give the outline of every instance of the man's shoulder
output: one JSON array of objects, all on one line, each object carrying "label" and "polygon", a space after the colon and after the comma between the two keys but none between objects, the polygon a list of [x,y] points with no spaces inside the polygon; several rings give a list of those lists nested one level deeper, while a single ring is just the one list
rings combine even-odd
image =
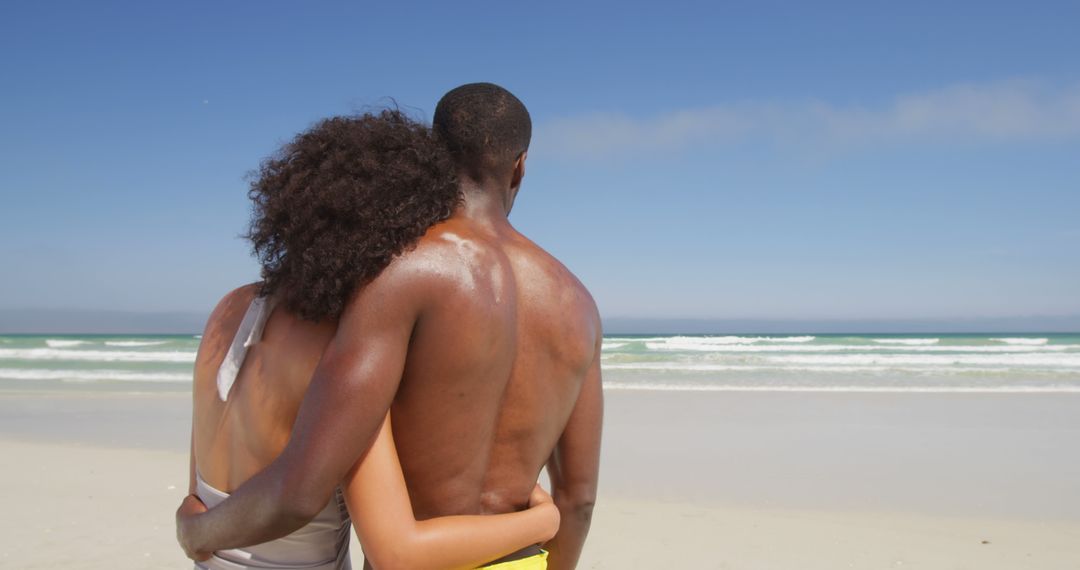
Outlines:
[{"label": "man's shoulder", "polygon": [[460,227],[445,227],[441,224],[432,228],[418,241],[395,257],[379,275],[358,292],[363,296],[365,290],[377,290],[399,297],[410,297],[418,300],[425,297],[453,294],[456,290],[469,289],[464,286],[475,282],[505,262],[498,249],[487,237]]},{"label": "man's shoulder", "polygon": [[471,230],[466,224],[439,224],[431,229],[410,248],[398,256],[389,269],[398,274],[404,274],[435,280],[452,279],[461,272],[472,272],[478,269],[488,269],[504,264],[506,260],[500,242],[485,233]]},{"label": "man's shoulder", "polygon": [[415,245],[398,256],[379,277],[385,287],[398,289],[400,294],[413,289],[433,291],[440,295],[453,295],[455,291],[474,298],[478,285],[486,280],[513,274],[519,284],[524,283],[552,304],[577,308],[576,313],[589,315],[598,319],[595,302],[586,287],[568,267],[553,255],[517,231],[497,236],[485,231],[476,231],[465,223],[442,223],[431,228]]},{"label": "man's shoulder", "polygon": [[574,272],[561,261],[551,253],[528,238],[519,234],[516,261],[536,276],[544,278],[548,286],[554,288],[565,301],[575,301],[585,308],[595,309],[595,302],[587,288]]},{"label": "man's shoulder", "polygon": [[417,253],[434,253],[442,255],[449,253],[464,254],[477,253],[481,254],[494,252],[503,246],[503,240],[498,236],[482,229],[466,221],[454,220],[449,220],[431,227],[421,238],[412,252]]}]

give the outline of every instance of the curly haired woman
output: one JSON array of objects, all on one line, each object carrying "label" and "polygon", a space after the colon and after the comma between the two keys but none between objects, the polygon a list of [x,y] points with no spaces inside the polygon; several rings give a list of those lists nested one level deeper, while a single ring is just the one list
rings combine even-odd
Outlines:
[{"label": "curly haired woman", "polygon": [[[395,109],[378,113],[324,120],[296,138],[262,166],[250,188],[255,207],[249,237],[262,264],[263,282],[235,289],[221,301],[207,322],[195,367],[190,493],[181,510],[217,505],[234,489],[274,460],[285,447],[311,375],[335,331],[337,319],[349,298],[421,237],[429,227],[449,217],[460,200],[451,159],[428,129]],[[559,516],[548,495],[537,487],[528,510],[504,515],[445,517],[416,522],[387,417],[371,448],[351,471],[333,498],[312,522],[286,537],[241,549],[217,552],[195,566],[216,569],[267,568],[348,568],[350,514],[368,561],[378,568],[473,568],[529,545],[550,539],[557,531]]]}]

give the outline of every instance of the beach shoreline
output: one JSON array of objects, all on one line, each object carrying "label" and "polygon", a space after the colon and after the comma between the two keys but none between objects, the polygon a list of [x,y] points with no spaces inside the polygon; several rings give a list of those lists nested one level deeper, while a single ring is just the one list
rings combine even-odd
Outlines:
[{"label": "beach shoreline", "polygon": [[[1041,569],[1050,570],[1076,568],[1080,523],[979,517],[928,516],[899,513],[762,508],[602,495],[597,507],[593,528],[579,567],[593,569],[686,567],[745,569],[922,568]],[[28,467],[6,476],[8,488],[21,490],[7,500],[8,512],[0,525],[6,539],[0,550],[0,566],[30,569],[66,567],[93,568],[191,568],[173,540],[172,511],[186,491],[186,455],[176,451],[112,448],[53,443],[25,443],[0,438],[0,454]],[[352,549],[354,567],[362,566],[362,555],[354,535]]]},{"label": "beach shoreline", "polygon": [[[624,568],[691,567],[766,569],[803,568],[1075,568],[1080,556],[1080,500],[1073,491],[1080,476],[1080,461],[1071,451],[1080,432],[1080,397],[1069,394],[901,394],[683,393],[610,391],[607,400],[600,498],[581,568]],[[73,566],[92,568],[187,568],[173,538],[172,511],[186,491],[190,395],[180,392],[132,394],[72,393],[0,393],[0,450],[13,466],[4,476],[9,513],[0,529],[8,539],[0,554],[1,565],[22,568]]]}]

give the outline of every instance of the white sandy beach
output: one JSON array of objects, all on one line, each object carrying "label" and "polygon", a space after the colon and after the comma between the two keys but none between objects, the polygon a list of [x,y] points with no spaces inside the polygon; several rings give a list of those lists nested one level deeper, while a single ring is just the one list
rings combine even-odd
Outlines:
[{"label": "white sandy beach", "polygon": [[[1075,448],[1080,431],[1080,397],[1074,395],[794,394],[614,392],[608,394],[602,492],[581,568],[866,569],[1080,569],[1080,459]],[[0,568],[189,568],[173,540],[172,510],[186,491],[186,394],[92,395],[61,393],[0,394],[0,449],[6,461],[3,476],[5,515],[0,523]]]}]

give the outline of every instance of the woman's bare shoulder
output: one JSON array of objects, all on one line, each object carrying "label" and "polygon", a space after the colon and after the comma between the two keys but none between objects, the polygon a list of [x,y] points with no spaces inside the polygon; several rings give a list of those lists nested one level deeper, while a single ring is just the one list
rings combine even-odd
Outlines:
[{"label": "woman's bare shoulder", "polygon": [[259,294],[260,283],[251,283],[232,290],[223,296],[211,313],[205,325],[195,365],[195,380],[197,385],[206,374],[200,373],[207,369],[216,370],[222,361],[245,314],[252,300]]}]

